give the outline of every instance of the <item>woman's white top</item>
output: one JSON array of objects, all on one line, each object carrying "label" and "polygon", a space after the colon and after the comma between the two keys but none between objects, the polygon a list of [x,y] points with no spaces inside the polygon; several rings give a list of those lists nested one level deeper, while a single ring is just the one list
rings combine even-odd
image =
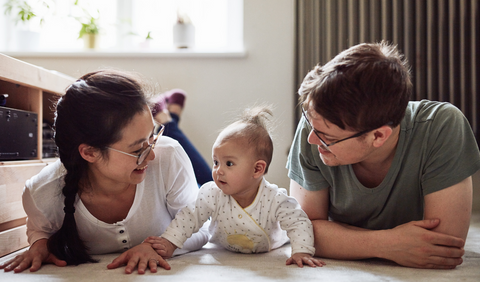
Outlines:
[{"label": "woman's white top", "polygon": [[[195,200],[199,191],[191,163],[186,153],[178,142],[166,136],[161,136],[154,150],[157,157],[149,163],[144,181],[137,184],[134,201],[125,219],[112,224],[100,221],[91,214],[77,195],[75,206],[75,218],[80,237],[89,249],[89,254],[102,254],[116,252],[122,252],[139,244],[149,236],[160,236],[166,229],[179,210]],[[67,172],[59,160],[54,163],[45,167],[40,173],[27,181],[23,194],[23,203],[27,216],[27,228],[28,242],[32,244],[39,239],[48,238],[61,227],[64,217],[64,197],[61,191],[64,185],[64,176]],[[200,249],[208,240],[208,231],[205,227],[188,241],[186,247],[180,253]]]}]

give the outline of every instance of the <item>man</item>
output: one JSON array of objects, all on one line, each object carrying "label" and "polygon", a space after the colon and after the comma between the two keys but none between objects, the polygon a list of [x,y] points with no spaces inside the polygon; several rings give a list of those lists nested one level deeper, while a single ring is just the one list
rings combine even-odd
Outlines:
[{"label": "man", "polygon": [[461,112],[451,104],[429,101],[409,102],[412,88],[408,66],[395,47],[384,42],[375,44],[360,44],[345,50],[325,65],[315,67],[305,78],[299,91],[303,116],[298,125],[287,163],[288,172],[291,179],[290,192],[300,203],[314,225],[316,256],[339,259],[385,258],[404,266],[423,268],[453,268],[462,263],[463,249],[469,226],[472,202],[472,176],[480,167],[480,154],[470,126]]}]

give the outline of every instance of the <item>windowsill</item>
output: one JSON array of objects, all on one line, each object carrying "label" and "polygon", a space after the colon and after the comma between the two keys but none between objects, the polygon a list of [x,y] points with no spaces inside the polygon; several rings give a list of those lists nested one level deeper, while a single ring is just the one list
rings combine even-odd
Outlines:
[{"label": "windowsill", "polygon": [[197,49],[193,48],[189,49],[182,49],[166,48],[157,50],[151,49],[126,51],[120,50],[75,50],[69,51],[61,50],[53,51],[49,50],[27,51],[0,51],[0,53],[13,57],[42,57],[40,58],[56,57],[67,58],[65,57],[76,58],[97,58],[101,57],[106,58],[155,58],[159,57],[164,58],[193,58],[197,57],[202,58],[206,58],[210,57],[215,58],[242,58],[247,56],[247,52],[243,49],[227,50],[229,49]]}]

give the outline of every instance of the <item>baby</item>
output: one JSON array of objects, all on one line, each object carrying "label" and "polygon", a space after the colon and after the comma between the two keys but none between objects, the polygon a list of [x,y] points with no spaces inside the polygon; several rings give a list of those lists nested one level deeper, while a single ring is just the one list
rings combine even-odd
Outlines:
[{"label": "baby", "polygon": [[164,258],[170,258],[175,248],[182,248],[186,239],[199,230],[206,221],[211,218],[209,230],[212,236],[210,242],[218,244],[231,251],[245,253],[262,253],[280,247],[290,240],[293,255],[285,261],[287,265],[296,264],[301,268],[305,264],[312,267],[325,265],[325,263],[313,257],[315,251],[312,224],[296,200],[288,195],[286,190],[266,181],[264,176],[267,172],[273,153],[273,143],[267,128],[268,119],[272,114],[268,107],[257,107],[245,111],[241,119],[231,124],[221,131],[213,146],[213,167],[212,174],[214,181],[206,183],[201,187],[196,201],[179,211],[174,220],[160,237],[150,237],[145,240]]}]

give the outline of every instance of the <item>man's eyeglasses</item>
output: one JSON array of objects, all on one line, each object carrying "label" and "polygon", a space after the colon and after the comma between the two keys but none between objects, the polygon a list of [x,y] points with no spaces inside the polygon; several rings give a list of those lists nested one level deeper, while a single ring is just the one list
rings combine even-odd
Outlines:
[{"label": "man's eyeglasses", "polygon": [[331,151],[328,147],[332,146],[346,140],[358,137],[368,132],[373,131],[371,130],[365,130],[357,133],[349,137],[327,144],[319,135],[316,130],[315,130],[307,117],[307,114],[303,106],[303,102],[301,105],[301,107],[302,113],[310,128],[310,131],[313,131],[320,141],[322,145],[321,145],[323,149],[331,152]]},{"label": "man's eyeglasses", "polygon": [[151,151],[152,150],[153,150],[156,144],[159,137],[163,134],[165,127],[164,125],[161,125],[161,127],[159,131],[155,137],[152,143],[147,146],[144,150],[137,155],[132,154],[121,151],[113,148],[107,147],[106,148],[123,154],[137,158],[137,165],[140,165],[144,161]]}]

